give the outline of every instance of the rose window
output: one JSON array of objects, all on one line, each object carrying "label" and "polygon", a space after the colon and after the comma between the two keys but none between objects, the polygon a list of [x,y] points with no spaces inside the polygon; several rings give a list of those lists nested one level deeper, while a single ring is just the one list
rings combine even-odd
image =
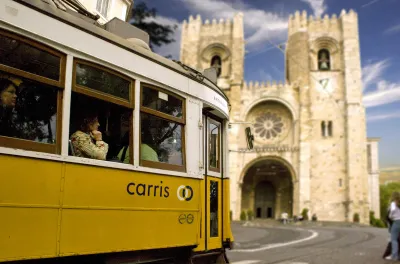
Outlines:
[{"label": "rose window", "polygon": [[255,128],[255,132],[259,137],[268,139],[272,138],[276,138],[282,131],[282,129],[284,125],[282,121],[282,118],[277,115],[278,114],[268,112],[263,114],[257,118],[254,126]]}]

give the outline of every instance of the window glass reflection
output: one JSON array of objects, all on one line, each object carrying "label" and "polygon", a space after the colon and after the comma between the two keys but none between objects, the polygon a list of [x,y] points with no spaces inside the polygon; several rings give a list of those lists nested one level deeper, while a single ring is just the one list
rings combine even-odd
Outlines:
[{"label": "window glass reflection", "polygon": [[183,165],[182,148],[182,125],[151,115],[145,113],[141,113],[141,159],[151,161],[166,163],[174,165]]},{"label": "window glass reflection", "polygon": [[214,123],[210,122],[209,125],[209,147],[210,145],[209,154],[209,166],[213,168],[219,168],[219,126]]},{"label": "window glass reflection", "polygon": [[183,116],[182,111],[183,101],[169,94],[164,93],[164,92],[153,89],[147,87],[143,87],[142,96],[142,106],[147,107],[160,112],[176,117],[182,118]]},{"label": "window glass reflection", "polygon": [[210,181],[210,237],[218,237],[218,209],[219,211],[218,204],[218,182],[216,181]]},{"label": "window glass reflection", "polygon": [[8,36],[0,35],[0,63],[8,66],[14,68],[51,79],[54,80],[60,80],[60,57],[56,56],[52,54],[41,50],[33,46]]},{"label": "window glass reflection", "polygon": [[99,68],[84,64],[76,63],[76,84],[82,86],[86,87],[129,101],[130,97],[130,86],[131,82],[114,74],[108,72]]},{"label": "window glass reflection", "polygon": [[53,144],[56,143],[57,125],[57,96],[58,88],[13,75],[4,72],[0,72],[0,136],[12,137],[43,143]]}]

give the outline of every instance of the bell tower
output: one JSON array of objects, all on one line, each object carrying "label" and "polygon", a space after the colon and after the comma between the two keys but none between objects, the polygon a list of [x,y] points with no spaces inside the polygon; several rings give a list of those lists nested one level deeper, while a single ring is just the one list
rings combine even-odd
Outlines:
[{"label": "bell tower", "polygon": [[305,10],[301,13],[297,11],[289,20],[288,31],[288,41],[286,49],[286,78],[289,83],[298,85],[299,89],[300,122],[300,160],[310,160],[308,165],[304,162],[300,164],[300,189],[303,194],[300,203],[304,208],[308,208],[312,212],[320,212],[321,218],[328,219],[334,215],[342,215],[344,220],[353,221],[353,217],[358,214],[362,223],[368,223],[369,219],[368,188],[368,178],[366,154],[367,139],[366,134],[365,109],[362,103],[362,94],[361,71],[358,24],[357,14],[351,9],[348,13],[344,9],[339,17],[326,15],[322,18],[307,17]]},{"label": "bell tower", "polygon": [[218,81],[218,86],[224,90],[228,96],[235,90],[239,91],[243,81],[244,73],[244,40],[243,17],[243,13],[237,13],[233,19],[220,19],[218,22],[215,18],[211,22],[208,20],[202,21],[201,16],[197,14],[196,18],[190,15],[188,23],[185,19],[183,23],[181,40],[180,61],[185,64],[202,72],[203,70],[211,67],[215,67],[217,71]]}]

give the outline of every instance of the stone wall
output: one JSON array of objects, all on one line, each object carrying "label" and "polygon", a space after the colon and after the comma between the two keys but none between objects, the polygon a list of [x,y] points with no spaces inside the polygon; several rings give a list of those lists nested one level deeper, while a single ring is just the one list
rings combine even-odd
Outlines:
[{"label": "stone wall", "polygon": [[370,210],[375,212],[375,217],[380,216],[380,202],[379,173],[380,175],[379,168],[379,138],[368,138],[368,145],[370,149],[370,155],[367,155],[370,165],[368,169],[369,177],[369,196]]}]

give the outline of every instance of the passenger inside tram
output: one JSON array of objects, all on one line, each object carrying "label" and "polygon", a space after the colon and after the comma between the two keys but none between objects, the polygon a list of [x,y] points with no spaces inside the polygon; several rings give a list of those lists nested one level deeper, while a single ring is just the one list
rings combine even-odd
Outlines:
[{"label": "passenger inside tram", "polygon": [[57,88],[26,78],[21,78],[12,74],[0,72],[0,136],[15,138],[50,144],[54,144],[56,139],[57,107]]},{"label": "passenger inside tram", "polygon": [[[158,153],[150,146],[154,146],[154,142],[150,127],[149,126],[146,122],[142,122],[143,128],[142,126],[141,141],[141,149],[140,151],[142,160],[146,160],[150,161],[159,162]],[[117,156],[120,161],[124,163],[129,163],[130,161],[129,148],[129,132],[130,131],[126,132],[122,140],[123,145],[119,152]]]},{"label": "passenger inside tram", "polygon": [[15,127],[12,121],[12,117],[13,111],[15,107],[17,98],[17,88],[15,84],[10,80],[6,78],[0,78],[0,106],[1,104],[0,111],[0,135],[5,136],[11,137],[15,135]]},{"label": "passenger inside tram", "polygon": [[[81,94],[72,92],[71,104],[70,133],[75,133],[70,136],[72,148],[71,155],[87,158],[117,162],[130,162],[129,151],[127,147],[125,158],[121,160],[121,156],[118,155],[121,149],[125,146],[129,145],[129,140],[131,125],[131,121],[132,111],[124,107],[102,100]],[[84,121],[84,116],[88,117],[89,121]],[[78,138],[83,141],[78,143]]]},{"label": "passenger inside tram", "polygon": [[117,156],[119,161],[120,161],[123,163],[130,163],[129,146],[129,144],[130,134],[128,130],[124,135],[122,139],[122,147]]},{"label": "passenger inside tram", "polygon": [[157,152],[151,147],[155,145],[155,144],[152,133],[150,128],[150,124],[145,120],[142,120],[141,144],[141,159],[143,160],[159,162],[159,160]]},{"label": "passenger inside tram", "polygon": [[81,114],[80,125],[80,129],[71,135],[71,141],[73,149],[75,156],[96,159],[102,160],[106,160],[107,154],[109,147],[107,143],[103,141],[102,134],[98,129],[100,125],[98,119],[98,115],[92,110],[87,110]]}]

